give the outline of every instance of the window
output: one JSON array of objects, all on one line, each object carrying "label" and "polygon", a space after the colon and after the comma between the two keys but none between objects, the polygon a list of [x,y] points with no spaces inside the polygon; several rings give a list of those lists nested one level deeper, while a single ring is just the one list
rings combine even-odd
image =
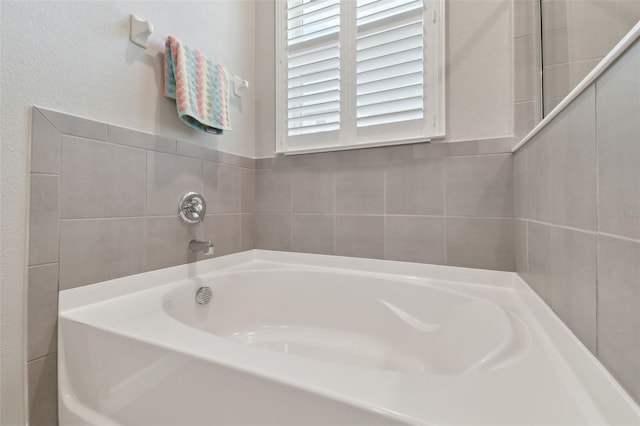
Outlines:
[{"label": "window", "polygon": [[277,108],[277,152],[300,153],[423,141],[444,135],[444,71],[443,0],[288,0],[276,2],[276,35],[278,39]]}]

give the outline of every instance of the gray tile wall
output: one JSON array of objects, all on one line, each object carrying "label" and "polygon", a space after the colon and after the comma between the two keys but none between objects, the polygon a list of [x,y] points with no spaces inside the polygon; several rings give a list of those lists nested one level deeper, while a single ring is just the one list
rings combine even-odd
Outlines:
[{"label": "gray tile wall", "polygon": [[580,339],[601,361],[636,400],[640,400],[640,268],[640,101],[640,41],[636,43],[588,89],[542,131],[514,154],[514,200],[517,271]]},{"label": "gray tile wall", "polygon": [[[191,238],[210,239],[215,243],[217,256],[254,248],[254,228],[255,160],[208,149],[188,143],[34,107],[32,128],[27,335],[29,411],[31,425],[55,425],[57,421],[57,394],[56,369],[58,291],[118,277],[182,264],[204,258],[187,251],[186,244]],[[208,203],[208,211],[204,224],[186,225],[177,216],[177,203],[183,193],[190,190],[202,192]]]},{"label": "gray tile wall", "polygon": [[[422,144],[255,160],[239,157],[185,143],[34,107],[29,294],[29,380],[38,391],[30,394],[32,424],[50,424],[56,416],[55,374],[57,291],[122,276],[194,261],[203,257],[188,253],[183,245],[191,238],[211,238],[216,244],[217,256],[256,247],[261,248],[507,270],[515,270],[513,215],[513,167],[510,149],[515,140],[511,138],[441,144]],[[189,190],[202,191],[208,202],[208,218],[202,225],[186,226],[175,215],[177,201],[182,193]]]},{"label": "gray tile wall", "polygon": [[422,144],[272,158],[256,160],[255,244],[257,248],[451,265],[513,271],[515,267],[513,218],[513,164],[510,149],[512,139],[477,142]]}]

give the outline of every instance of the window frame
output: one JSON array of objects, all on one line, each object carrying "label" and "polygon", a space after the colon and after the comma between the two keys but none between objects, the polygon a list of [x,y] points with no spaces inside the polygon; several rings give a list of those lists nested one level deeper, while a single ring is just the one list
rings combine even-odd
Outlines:
[{"label": "window frame", "polygon": [[[363,127],[358,128],[356,121],[356,19],[356,0],[340,0],[340,29],[339,33],[340,51],[340,130],[329,131],[296,136],[288,136],[287,57],[287,0],[275,0],[276,91],[275,95],[276,141],[275,153],[289,155],[344,150],[425,142],[445,137],[446,116],[445,73],[445,0],[424,0],[423,21],[423,33],[426,40],[433,40],[433,45],[425,44],[423,52],[425,99],[422,119]],[[422,131],[418,134],[404,136],[408,122]],[[427,51],[431,55],[424,55]]]}]

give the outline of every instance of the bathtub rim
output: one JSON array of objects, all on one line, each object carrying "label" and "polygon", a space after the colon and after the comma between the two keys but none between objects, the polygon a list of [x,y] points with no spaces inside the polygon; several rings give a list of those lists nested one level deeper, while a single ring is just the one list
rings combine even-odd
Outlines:
[{"label": "bathtub rim", "polygon": [[237,267],[253,261],[258,262],[295,264],[305,267],[316,267],[338,271],[346,270],[387,275],[391,277],[400,276],[409,279],[414,278],[440,280],[463,284],[518,289],[519,285],[516,280],[517,274],[510,272],[440,265],[328,255],[311,254],[254,249],[229,255],[136,274],[63,290],[60,291],[58,313],[76,308],[103,301],[177,281],[230,268]]}]

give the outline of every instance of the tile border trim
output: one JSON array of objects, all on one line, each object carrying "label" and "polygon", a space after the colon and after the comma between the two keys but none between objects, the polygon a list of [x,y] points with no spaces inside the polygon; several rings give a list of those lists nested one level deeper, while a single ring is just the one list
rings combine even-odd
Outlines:
[{"label": "tile border trim", "polygon": [[555,107],[519,142],[511,149],[514,153],[520,149],[538,133],[543,129],[557,116],[573,102],[577,97],[585,91],[600,78],[617,59],[640,39],[640,20],[597,65],[585,76],[583,80],[574,87],[569,94],[565,96],[561,102]]},{"label": "tile border trim", "polygon": [[[251,169],[255,167],[255,159],[202,146],[180,139],[176,139],[121,126],[116,125],[66,113],[33,104],[33,108],[42,114],[60,134],[95,140],[114,144],[152,151],[162,152],[175,155]],[[112,133],[114,129],[136,135],[139,139],[147,139],[148,147],[122,140],[113,140]],[[76,129],[61,125],[61,120],[71,120]],[[99,132],[95,133],[75,130],[78,128],[85,129],[91,126]]]}]

